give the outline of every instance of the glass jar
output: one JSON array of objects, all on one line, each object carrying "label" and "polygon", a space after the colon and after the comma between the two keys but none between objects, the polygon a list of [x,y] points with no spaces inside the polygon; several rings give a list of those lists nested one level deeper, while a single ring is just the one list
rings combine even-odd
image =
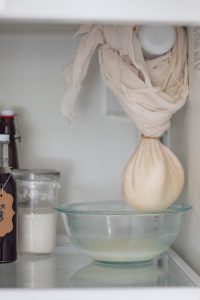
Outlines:
[{"label": "glass jar", "polygon": [[57,216],[54,207],[56,204],[58,196],[58,190],[60,186],[59,179],[60,181],[60,173],[54,170],[45,170],[31,169],[23,170],[13,170],[13,175],[16,181],[17,189],[18,213],[18,249],[19,253],[49,254],[54,251],[56,243],[56,230]]}]

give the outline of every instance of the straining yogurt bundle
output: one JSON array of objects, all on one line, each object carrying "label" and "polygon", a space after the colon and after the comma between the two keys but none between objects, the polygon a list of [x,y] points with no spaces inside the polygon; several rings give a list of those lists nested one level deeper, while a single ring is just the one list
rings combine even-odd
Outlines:
[{"label": "straining yogurt bundle", "polygon": [[152,211],[167,208],[176,201],[182,190],[184,183],[184,171],[180,162],[173,152],[161,143],[159,138],[170,126],[170,120],[173,114],[183,106],[187,98],[188,92],[187,38],[184,28],[180,27],[175,27],[176,36],[174,45],[168,52],[155,58],[145,59],[139,37],[140,26],[108,25],[82,25],[76,34],[85,34],[80,43],[73,58],[65,70],[64,79],[67,85],[67,90],[62,102],[62,113],[72,122],[74,114],[75,102],[81,87],[82,82],[87,72],[90,60],[97,46],[101,73],[103,79],[119,101],[122,107],[141,132],[141,140],[135,152],[128,161],[122,176],[122,190],[125,200],[135,209],[143,211]]}]

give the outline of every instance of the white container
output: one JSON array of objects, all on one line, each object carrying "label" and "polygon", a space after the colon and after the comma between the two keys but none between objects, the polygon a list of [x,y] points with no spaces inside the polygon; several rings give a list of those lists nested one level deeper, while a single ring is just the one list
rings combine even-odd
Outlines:
[{"label": "white container", "polygon": [[57,200],[57,193],[59,186],[59,179],[60,175],[59,172],[48,170],[17,170],[13,172],[16,179],[17,187],[18,211],[18,252],[23,253],[48,254],[54,251],[56,244],[56,229],[57,217],[55,209],[54,211],[54,206]]},{"label": "white container", "polygon": [[143,50],[144,56],[147,58],[153,58],[162,55],[170,50],[173,46],[175,42],[176,38],[176,31],[174,27],[172,26],[149,26],[145,25],[140,27],[138,34],[139,39]]}]

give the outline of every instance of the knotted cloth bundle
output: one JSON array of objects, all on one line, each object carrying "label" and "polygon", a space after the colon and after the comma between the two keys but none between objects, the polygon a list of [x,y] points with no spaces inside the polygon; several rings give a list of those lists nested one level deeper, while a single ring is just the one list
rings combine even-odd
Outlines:
[{"label": "knotted cloth bundle", "polygon": [[67,91],[62,101],[62,112],[71,122],[73,118],[76,99],[81,88],[81,84],[87,72],[91,58],[97,46],[99,46],[98,50],[100,67],[102,77],[107,85],[113,92],[116,96],[124,110],[135,123],[143,135],[140,144],[126,166],[122,178],[122,190],[126,200],[134,207],[140,210],[153,210],[165,208],[171,205],[177,199],[181,192],[184,182],[184,172],[180,163],[176,157],[168,148],[161,144],[158,138],[170,127],[170,120],[173,114],[183,106],[187,98],[188,92],[187,38],[185,31],[182,27],[176,27],[176,41],[173,47],[170,51],[163,55],[153,59],[145,61],[138,37],[139,26],[109,25],[82,25],[76,34],[86,34],[82,39],[78,48],[72,60],[67,67],[63,75],[65,81],[67,85]]}]

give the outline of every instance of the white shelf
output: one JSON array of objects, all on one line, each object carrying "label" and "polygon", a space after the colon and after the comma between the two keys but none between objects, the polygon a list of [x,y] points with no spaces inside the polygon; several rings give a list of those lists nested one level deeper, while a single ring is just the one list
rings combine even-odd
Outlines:
[{"label": "white shelf", "polygon": [[200,24],[200,17],[199,13],[200,9],[200,0],[152,0],[103,0],[51,0],[0,0],[0,21],[10,22],[45,22],[68,23],[93,22],[93,21],[104,22],[133,22],[137,23],[150,22],[158,23],[162,22],[166,23],[193,24]]},{"label": "white shelf", "polygon": [[121,266],[106,266],[99,264],[94,264],[91,259],[70,245],[57,247],[55,253],[51,255],[36,255],[20,256],[17,262],[9,264],[4,264],[0,265],[0,291],[2,299],[12,300],[43,299],[53,300],[57,299],[90,300],[107,300],[114,299],[118,300],[126,298],[126,300],[132,299],[151,300],[169,300],[186,300],[190,299],[195,300],[199,300],[200,292],[200,278],[174,251],[170,249],[164,254],[155,260],[150,264],[144,265],[140,268],[129,265],[125,267]]}]

